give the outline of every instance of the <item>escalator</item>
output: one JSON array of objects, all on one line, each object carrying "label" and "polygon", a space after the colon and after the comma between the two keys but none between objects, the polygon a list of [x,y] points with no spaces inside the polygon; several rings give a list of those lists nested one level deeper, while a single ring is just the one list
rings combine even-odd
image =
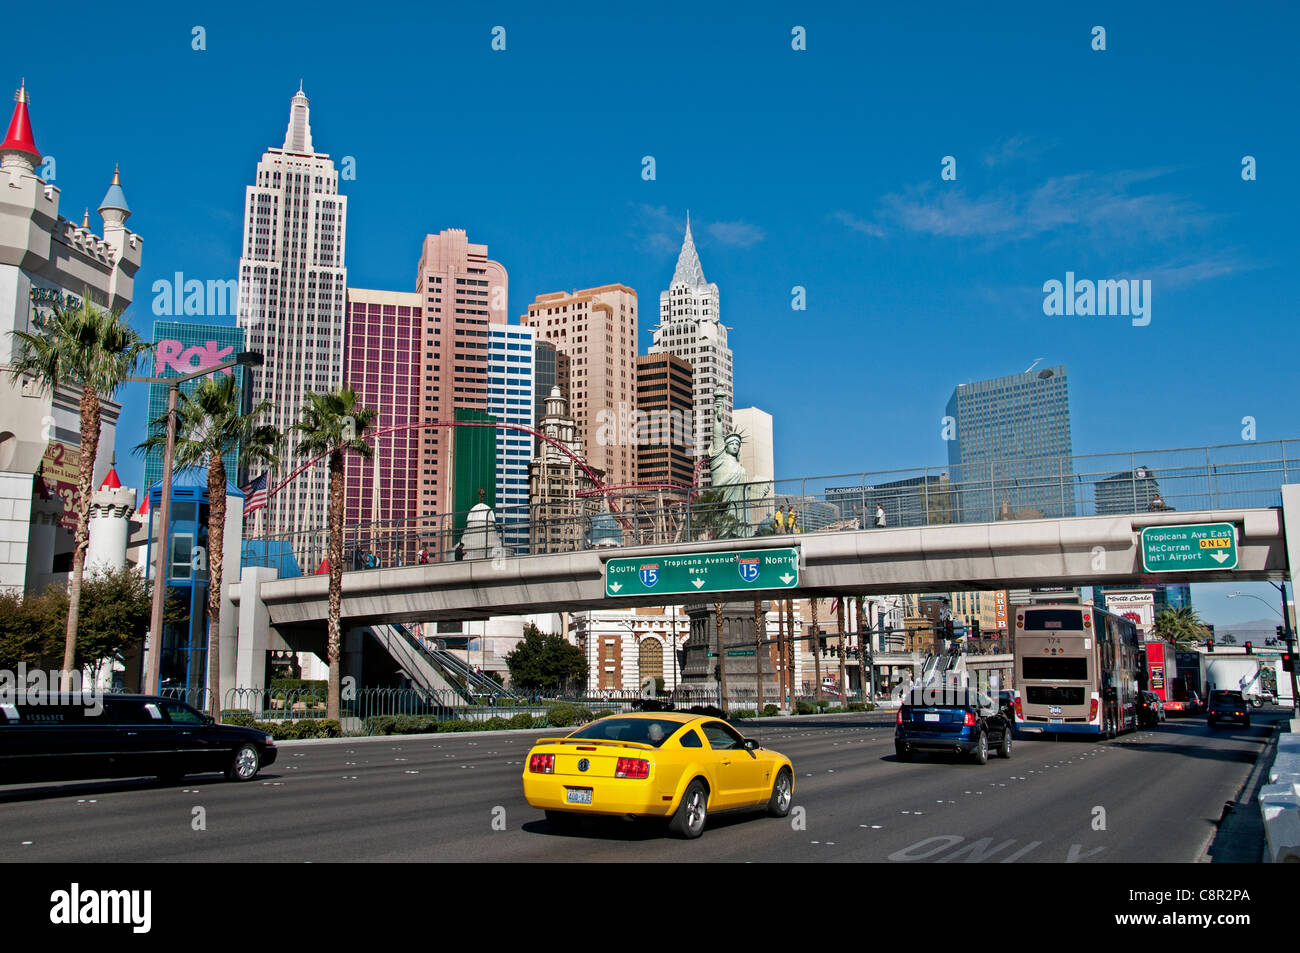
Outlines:
[{"label": "escalator", "polygon": [[419,691],[427,693],[431,702],[446,706],[458,707],[474,702],[471,692],[457,683],[436,656],[403,626],[394,624],[371,626],[369,632],[403,671]]}]

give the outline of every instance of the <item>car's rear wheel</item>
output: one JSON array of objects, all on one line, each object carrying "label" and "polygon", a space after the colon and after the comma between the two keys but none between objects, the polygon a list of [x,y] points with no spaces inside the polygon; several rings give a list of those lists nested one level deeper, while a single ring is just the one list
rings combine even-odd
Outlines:
[{"label": "car's rear wheel", "polygon": [[243,745],[236,750],[226,774],[228,781],[243,782],[251,781],[257,774],[260,768],[260,756],[255,745],[249,743]]},{"label": "car's rear wheel", "polygon": [[988,758],[988,743],[987,734],[982,730],[978,737],[977,743],[972,755],[972,760],[979,765],[987,764]]},{"label": "car's rear wheel", "polygon": [[1012,749],[1012,728],[1006,728],[998,750],[999,758],[1008,759],[1011,757]]},{"label": "car's rear wheel", "polygon": [[782,767],[774,781],[772,793],[767,806],[767,812],[769,816],[778,817],[785,817],[790,813],[793,795],[793,787],[792,774],[788,768]]},{"label": "car's rear wheel", "polygon": [[906,762],[912,760],[912,751],[902,744],[896,744],[896,756],[898,760]]},{"label": "car's rear wheel", "polygon": [[696,778],[687,788],[680,803],[669,824],[669,831],[677,836],[687,839],[697,838],[702,834],[707,820],[707,791],[703,782]]}]

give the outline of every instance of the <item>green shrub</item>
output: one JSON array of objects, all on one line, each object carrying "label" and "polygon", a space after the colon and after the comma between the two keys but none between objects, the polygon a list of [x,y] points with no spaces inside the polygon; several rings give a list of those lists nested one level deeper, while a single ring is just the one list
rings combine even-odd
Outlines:
[{"label": "green shrub", "polygon": [[594,713],[593,719],[599,719],[612,716],[617,713],[608,709],[603,709]]},{"label": "green shrub", "polygon": [[823,710],[827,709],[830,705],[830,699],[820,698],[815,701],[816,707]]},{"label": "green shrub", "polygon": [[594,715],[590,709],[580,706],[575,706],[575,722],[580,725],[588,723],[594,719]]},{"label": "green shrub", "polygon": [[862,712],[867,710],[866,704],[861,702],[850,702],[847,709],[851,712]]},{"label": "green shrub", "polygon": [[396,720],[394,716],[386,715],[368,717],[365,722],[365,732],[370,735],[389,735],[393,734]]},{"label": "green shrub", "polygon": [[245,727],[249,727],[253,725],[255,720],[251,712],[247,710],[223,710],[221,713],[221,722],[224,724]]},{"label": "green shrub", "polygon": [[735,719],[747,719],[757,717],[757,712],[752,709],[736,709],[731,712],[731,717]]},{"label": "green shrub", "polygon": [[525,712],[520,712],[511,717],[510,722],[511,727],[517,729],[526,729],[533,727],[533,717],[529,714]]},{"label": "green shrub", "polygon": [[777,705],[773,704],[766,704],[763,709],[763,717],[773,717],[777,715],[779,710]]},{"label": "green shrub", "polygon": [[796,700],[796,713],[800,715],[808,715],[813,714],[816,709],[814,705],[810,702],[805,700]]},{"label": "green shrub", "polygon": [[548,708],[547,716],[550,727],[568,727],[573,725],[578,715],[578,710],[572,705],[568,703],[559,703]]}]

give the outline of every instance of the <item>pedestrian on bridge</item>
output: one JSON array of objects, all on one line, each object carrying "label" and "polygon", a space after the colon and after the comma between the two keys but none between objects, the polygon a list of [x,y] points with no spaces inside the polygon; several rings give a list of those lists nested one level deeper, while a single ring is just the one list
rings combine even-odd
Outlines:
[{"label": "pedestrian on bridge", "polygon": [[877,502],[875,517],[875,526],[879,528],[884,528],[886,525],[886,515],[882,505]]},{"label": "pedestrian on bridge", "polygon": [[776,511],[773,518],[777,534],[784,534],[786,531],[786,524],[784,506],[780,506]]}]

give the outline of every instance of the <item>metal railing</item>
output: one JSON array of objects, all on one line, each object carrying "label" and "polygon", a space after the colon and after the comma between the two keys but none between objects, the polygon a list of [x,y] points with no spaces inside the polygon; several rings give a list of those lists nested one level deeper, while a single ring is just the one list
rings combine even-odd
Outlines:
[{"label": "metal railing", "polygon": [[[549,553],[790,533],[789,513],[798,533],[875,528],[879,506],[886,528],[1062,517],[1279,506],[1281,485],[1300,480],[1300,439],[1215,446],[973,463],[771,481],[673,494],[656,491],[638,500],[624,492],[605,501],[596,496],[538,503],[525,507],[497,507],[494,525],[466,527],[467,513],[351,525],[342,531],[345,572],[468,559],[499,560],[528,553]],[[323,527],[244,540],[242,566],[274,566],[283,577],[317,572],[327,555],[328,531]]]}]

